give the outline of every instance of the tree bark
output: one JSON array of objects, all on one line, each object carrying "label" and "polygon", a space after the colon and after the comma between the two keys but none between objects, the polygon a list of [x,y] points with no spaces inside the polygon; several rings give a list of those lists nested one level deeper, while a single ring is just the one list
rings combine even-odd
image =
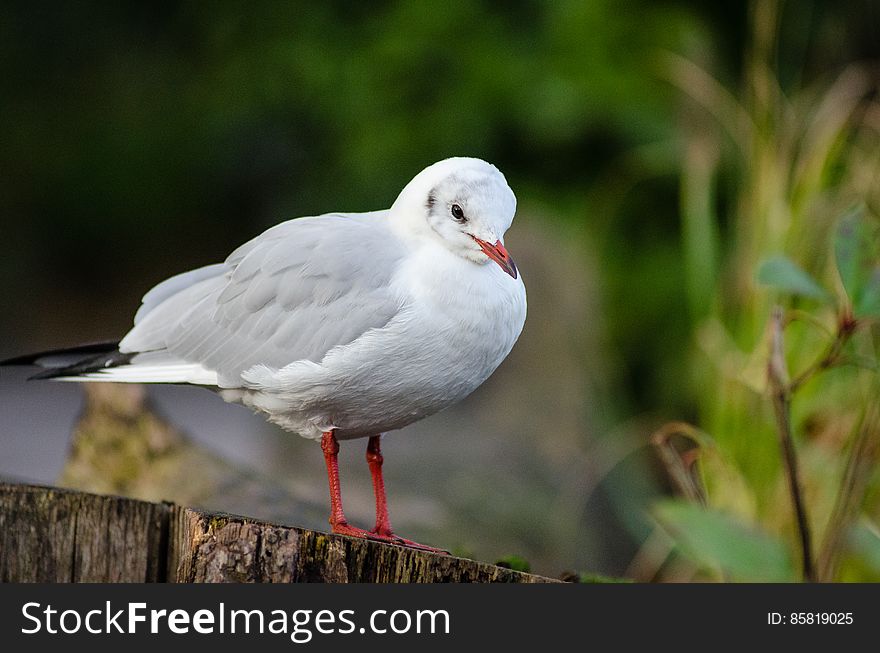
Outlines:
[{"label": "tree bark", "polygon": [[0,484],[0,582],[475,582],[555,582],[550,578],[519,572],[485,563],[353,538],[279,525],[226,514],[205,512],[168,503],[157,503],[36,486]]}]

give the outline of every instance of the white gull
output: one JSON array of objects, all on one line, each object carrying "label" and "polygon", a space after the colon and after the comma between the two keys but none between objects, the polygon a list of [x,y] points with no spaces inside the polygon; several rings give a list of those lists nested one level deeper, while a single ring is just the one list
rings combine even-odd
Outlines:
[{"label": "white gull", "polygon": [[[426,548],[392,534],[381,472],[380,434],[403,427],[460,401],[486,380],[512,350],[526,318],[525,285],[502,242],[515,214],[516,200],[503,175],[490,163],[474,158],[450,158],[431,165],[409,181],[389,210],[360,213],[335,213],[295,219],[276,225],[237,249],[224,262],[181,274],[162,282],[145,295],[131,331],[117,345],[105,350],[90,348],[15,359],[51,368],[39,376],[58,380],[198,384],[216,389],[225,399],[249,406],[285,429],[321,441],[328,469],[331,495],[331,522],[334,532]],[[369,436],[367,456],[376,492],[377,521],[371,532],[349,525],[343,513],[337,463],[338,441]]]}]

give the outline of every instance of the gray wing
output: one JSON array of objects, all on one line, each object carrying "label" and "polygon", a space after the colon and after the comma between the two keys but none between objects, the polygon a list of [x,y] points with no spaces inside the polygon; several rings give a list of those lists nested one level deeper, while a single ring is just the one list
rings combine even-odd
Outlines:
[{"label": "gray wing", "polygon": [[234,251],[222,265],[210,266],[167,280],[146,295],[134,328],[119,345],[122,352],[151,352],[150,361],[162,360],[161,354],[170,354],[169,363],[192,362],[217,372],[220,387],[235,387],[241,384],[241,373],[259,363],[277,369],[298,360],[320,361],[331,348],[350,343],[370,329],[384,327],[399,310],[399,303],[388,287],[403,253],[387,226],[384,212],[360,214],[334,214],[293,220],[277,225]]}]

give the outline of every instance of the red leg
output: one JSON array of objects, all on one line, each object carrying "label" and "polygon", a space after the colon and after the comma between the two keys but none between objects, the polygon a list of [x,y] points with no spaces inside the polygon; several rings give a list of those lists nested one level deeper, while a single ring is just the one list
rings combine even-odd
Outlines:
[{"label": "red leg", "polygon": [[371,532],[349,525],[344,514],[341,495],[341,486],[339,477],[338,460],[339,445],[332,430],[323,433],[321,445],[327,469],[330,493],[331,513],[329,520],[333,532],[345,535],[373,539],[378,539]]},{"label": "red leg", "polygon": [[420,544],[400,537],[394,534],[391,526],[388,511],[386,495],[382,470],[383,458],[380,447],[380,434],[369,438],[366,454],[366,458],[370,469],[376,504],[376,524],[372,532],[377,536],[385,541],[413,548],[440,553],[449,553],[444,550]]},{"label": "red leg", "polygon": [[393,534],[389,518],[386,495],[382,471],[383,458],[380,447],[380,434],[369,438],[366,454],[366,459],[370,469],[376,504],[376,522],[373,533],[392,536]]}]

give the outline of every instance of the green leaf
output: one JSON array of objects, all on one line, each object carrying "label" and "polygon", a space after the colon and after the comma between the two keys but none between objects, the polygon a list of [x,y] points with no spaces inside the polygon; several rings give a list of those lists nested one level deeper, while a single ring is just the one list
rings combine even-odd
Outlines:
[{"label": "green leaf", "polygon": [[758,271],[757,278],[760,283],[771,286],[792,294],[804,296],[826,301],[831,296],[811,276],[795,263],[784,256],[775,256],[763,262]]},{"label": "green leaf", "polygon": [[875,267],[863,288],[854,306],[854,315],[857,317],[880,317],[880,267]]},{"label": "green leaf", "polygon": [[880,363],[877,361],[866,357],[854,356],[845,358],[847,364],[851,365],[857,368],[873,371],[880,371]]},{"label": "green leaf", "polygon": [[587,572],[582,572],[578,574],[577,582],[585,584],[624,584],[633,582],[631,579],[618,577],[613,577]]},{"label": "green leaf", "polygon": [[875,571],[880,572],[880,529],[865,517],[850,531],[849,543],[852,549],[861,556],[864,562]]},{"label": "green leaf", "polygon": [[682,554],[701,566],[721,568],[732,580],[746,582],[789,582],[796,578],[788,550],[780,540],[760,531],[755,530],[727,515],[689,503],[678,500],[667,500],[655,506],[654,514],[660,523],[676,542]]},{"label": "green leaf", "polygon": [[[860,205],[847,212],[839,222],[835,232],[834,245],[836,265],[843,287],[854,308],[863,306],[870,310],[877,301],[874,297],[879,290],[871,287],[873,276],[877,262],[877,238],[875,226],[866,218],[864,206]],[[869,296],[863,300],[866,291]]]},{"label": "green leaf", "polygon": [[509,555],[495,561],[496,566],[497,566],[527,573],[530,572],[530,564],[525,558],[515,555]]}]

